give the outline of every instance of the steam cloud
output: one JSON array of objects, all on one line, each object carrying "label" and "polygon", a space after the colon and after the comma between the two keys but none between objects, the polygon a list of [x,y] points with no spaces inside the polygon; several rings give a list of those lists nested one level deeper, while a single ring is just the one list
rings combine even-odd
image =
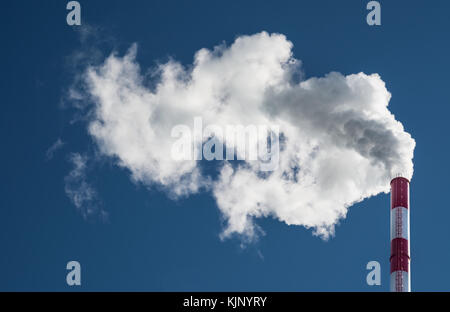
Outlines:
[{"label": "steam cloud", "polygon": [[[89,97],[94,101],[93,116],[88,128],[101,153],[116,159],[118,165],[129,170],[134,181],[149,186],[161,186],[174,196],[187,195],[204,190],[211,191],[226,222],[221,238],[237,234],[246,239],[254,239],[259,231],[254,218],[273,217],[290,225],[304,226],[325,239],[334,234],[334,227],[340,218],[344,218],[350,206],[380,192],[388,192],[390,178],[398,172],[410,179],[413,173],[412,161],[415,142],[387,108],[391,96],[379,75],[361,73],[345,76],[334,71],[323,77],[294,82],[301,63],[292,56],[292,44],[284,35],[262,32],[254,35],[238,37],[231,46],[217,46],[213,50],[201,49],[195,54],[194,63],[188,70],[175,60],[159,66],[159,78],[152,86],[145,80],[135,59],[137,47],[133,45],[125,56],[110,55],[100,67],[89,67],[84,75]],[[203,175],[197,161],[176,161],[171,156],[171,149],[175,139],[171,137],[171,129],[178,124],[192,125],[195,116],[201,116],[204,122],[225,126],[229,124],[278,125],[283,135],[278,169],[264,176],[250,162],[236,167],[225,161],[218,178],[213,180]]]}]

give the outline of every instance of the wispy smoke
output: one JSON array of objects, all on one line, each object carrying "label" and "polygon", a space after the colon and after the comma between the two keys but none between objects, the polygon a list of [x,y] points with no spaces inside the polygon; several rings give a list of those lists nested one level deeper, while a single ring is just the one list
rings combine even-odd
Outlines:
[{"label": "wispy smoke", "polygon": [[54,156],[55,153],[62,148],[65,144],[66,143],[62,141],[61,138],[59,138],[47,149],[46,154],[46,160],[51,160]]},{"label": "wispy smoke", "polygon": [[94,216],[99,217],[103,220],[107,220],[107,213],[101,209],[100,204],[96,190],[93,187],[87,180],[86,174],[88,169],[87,164],[88,160],[87,156],[76,153],[72,153],[69,159],[73,166],[73,168],[65,178],[65,190],[66,194],[85,219],[88,219]]},{"label": "wispy smoke", "polygon": [[[389,190],[389,178],[398,171],[411,179],[413,172],[412,160],[415,142],[388,109],[390,95],[379,75],[360,73],[346,76],[333,72],[321,78],[312,78],[299,82],[294,82],[300,70],[300,62],[292,57],[292,43],[282,35],[263,32],[250,36],[241,36],[229,47],[222,45],[211,50],[201,49],[195,55],[193,66],[186,68],[174,60],[159,66],[159,81],[146,81],[135,59],[137,47],[133,46],[123,58],[113,54],[99,67],[90,66],[84,76],[87,94],[94,103],[93,116],[88,128],[102,154],[117,159],[117,163],[130,171],[132,179],[148,186],[162,186],[173,195],[187,195],[205,189],[211,191],[226,221],[222,238],[237,234],[247,239],[254,239],[258,232],[254,218],[272,217],[291,225],[298,225],[313,229],[315,234],[325,238],[334,234],[334,227],[338,220],[345,217],[348,207],[364,199]],[[258,168],[249,163],[236,167],[225,161],[218,178],[212,181],[203,175],[197,161],[177,161],[170,157],[174,140],[171,136],[171,129],[178,124],[191,125],[195,116],[201,116],[205,122],[221,125],[238,124],[245,125],[278,124],[283,136],[279,167],[268,175],[261,175]],[[72,196],[75,202],[91,197],[87,188],[81,197]],[[80,165],[81,159],[74,157],[74,165]]]}]

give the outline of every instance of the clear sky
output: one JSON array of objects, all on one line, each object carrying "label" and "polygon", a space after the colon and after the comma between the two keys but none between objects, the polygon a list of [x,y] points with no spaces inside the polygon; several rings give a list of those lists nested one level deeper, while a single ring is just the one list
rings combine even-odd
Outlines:
[{"label": "clear sky", "polygon": [[[65,178],[72,168],[70,153],[95,154],[95,148],[83,121],[73,122],[78,111],[65,105],[64,97],[74,79],[73,54],[90,48],[80,42],[79,32],[66,24],[66,1],[3,1],[1,5],[2,70],[0,75],[2,95],[0,121],[2,144],[1,160],[3,181],[0,186],[0,290],[40,291],[44,290],[186,291],[387,291],[389,287],[389,195],[381,194],[354,205],[336,228],[335,236],[325,241],[301,226],[290,226],[271,218],[257,218],[256,222],[266,234],[243,248],[238,237],[222,240],[219,236],[223,229],[223,221],[211,193],[201,193],[174,201],[156,187],[151,190],[130,180],[129,173],[106,159],[89,168],[88,178],[98,194],[98,206],[109,215],[107,222],[95,217],[86,221],[67,196],[65,190]],[[414,291],[449,290],[450,236],[450,210],[445,200],[448,184],[450,149],[447,137],[450,98],[448,94],[450,9],[449,1],[382,1],[382,26],[370,28],[366,23],[366,0],[330,1],[89,1],[81,1],[83,26],[90,25],[98,29],[98,47],[105,57],[115,50],[122,55],[135,42],[139,44],[138,63],[145,69],[173,58],[186,65],[192,64],[194,53],[202,47],[212,48],[223,41],[230,45],[237,36],[264,31],[282,33],[293,43],[293,55],[302,61],[306,78],[337,71],[346,74],[362,72],[380,74],[392,96],[390,110],[417,142],[414,157],[414,176],[411,182],[411,251],[412,287]],[[82,287],[72,289],[66,285],[66,263],[71,260],[80,261],[82,269]],[[382,285],[369,287],[366,283],[366,264],[373,259],[381,263]],[[47,151],[59,138],[63,143],[50,157]]]}]

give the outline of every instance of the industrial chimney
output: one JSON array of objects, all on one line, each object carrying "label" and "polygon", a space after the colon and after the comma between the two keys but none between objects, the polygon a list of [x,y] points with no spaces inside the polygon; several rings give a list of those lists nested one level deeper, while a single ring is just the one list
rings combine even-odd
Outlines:
[{"label": "industrial chimney", "polygon": [[409,211],[410,207],[409,198],[409,180],[401,176],[398,176],[391,181],[391,210],[390,221],[391,227],[390,231],[391,243],[390,270],[391,274],[390,279],[390,290],[393,292],[411,292],[410,271],[410,245],[409,241],[410,231],[410,216]]}]

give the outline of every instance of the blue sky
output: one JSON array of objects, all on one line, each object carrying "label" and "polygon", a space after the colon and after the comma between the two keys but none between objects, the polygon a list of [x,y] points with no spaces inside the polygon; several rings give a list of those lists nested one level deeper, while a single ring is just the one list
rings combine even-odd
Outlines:
[{"label": "blue sky", "polygon": [[[64,1],[33,1],[26,4],[10,1],[2,3],[2,93],[1,133],[3,144],[1,156],[3,182],[0,187],[0,290],[39,291],[43,290],[192,291],[387,291],[389,287],[389,195],[381,194],[354,205],[337,227],[335,237],[325,242],[301,226],[290,226],[269,217],[255,220],[266,234],[242,249],[238,237],[220,241],[223,223],[212,194],[202,193],[174,201],[157,188],[149,189],[131,182],[128,172],[106,159],[89,168],[88,177],[100,197],[97,204],[110,215],[107,223],[97,219],[85,221],[64,192],[64,179],[72,168],[69,158],[71,153],[95,154],[95,148],[83,122],[71,123],[77,111],[63,106],[65,93],[74,79],[70,55],[87,47],[79,42],[79,33],[65,23],[67,13]],[[302,61],[305,77],[322,76],[331,71],[347,74],[362,72],[380,74],[392,96],[390,110],[417,142],[414,157],[414,175],[411,185],[411,251],[412,287],[413,291],[448,290],[450,251],[448,245],[450,212],[445,201],[450,148],[446,140],[449,97],[447,92],[450,46],[447,38],[450,22],[447,15],[450,5],[443,1],[382,1],[382,26],[370,27],[365,23],[366,1],[350,1],[248,1],[244,3],[200,1],[191,2],[161,1],[82,1],[82,22],[99,28],[100,50],[106,57],[113,49],[122,54],[136,41],[139,45],[138,62],[144,70],[171,57],[186,65],[191,64],[195,52],[202,47],[211,48],[224,41],[229,44],[238,36],[262,31],[282,33],[293,43],[293,55]],[[66,263],[71,260],[80,261],[82,269],[82,287],[72,289],[66,285]],[[366,264],[372,260],[380,261],[382,271],[382,285],[369,287],[366,283]],[[48,160],[45,152],[59,138],[66,143]]]}]

